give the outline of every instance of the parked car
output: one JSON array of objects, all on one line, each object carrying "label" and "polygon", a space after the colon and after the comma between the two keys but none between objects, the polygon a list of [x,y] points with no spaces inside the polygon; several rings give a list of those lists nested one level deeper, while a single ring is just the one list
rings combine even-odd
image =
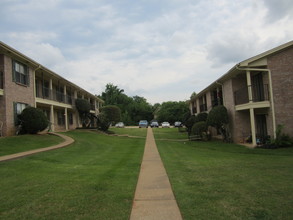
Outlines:
[{"label": "parked car", "polygon": [[148,128],[148,121],[144,120],[140,120],[139,123],[139,128]]},{"label": "parked car", "polygon": [[152,128],[155,127],[159,127],[159,123],[156,121],[152,121],[150,125]]},{"label": "parked car", "polygon": [[176,121],[174,124],[174,127],[182,127],[182,123],[180,121]]},{"label": "parked car", "polygon": [[117,128],[124,128],[124,123],[123,122],[119,122],[114,126]]},{"label": "parked car", "polygon": [[162,128],[169,128],[170,127],[170,123],[168,122],[163,122],[162,124]]}]

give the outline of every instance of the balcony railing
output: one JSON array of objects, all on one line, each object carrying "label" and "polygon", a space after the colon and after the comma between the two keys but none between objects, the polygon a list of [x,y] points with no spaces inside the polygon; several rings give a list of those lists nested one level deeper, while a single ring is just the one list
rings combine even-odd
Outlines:
[{"label": "balcony railing", "polygon": [[249,86],[247,87],[245,87],[234,92],[234,99],[235,105],[237,105],[249,103],[249,101],[255,102],[268,101],[269,99],[269,89],[268,84],[265,84],[261,86],[256,86],[252,85],[251,87],[252,95],[252,100],[249,100],[248,91]]},{"label": "balcony railing", "polygon": [[53,100],[59,102],[68,104],[73,105],[73,99],[71,95],[66,95],[63,93],[44,87],[39,91],[37,91],[36,96],[39,98],[47,99],[49,100]]},{"label": "balcony railing", "polygon": [[3,89],[4,87],[3,73],[4,72],[0,71],[0,89]]}]

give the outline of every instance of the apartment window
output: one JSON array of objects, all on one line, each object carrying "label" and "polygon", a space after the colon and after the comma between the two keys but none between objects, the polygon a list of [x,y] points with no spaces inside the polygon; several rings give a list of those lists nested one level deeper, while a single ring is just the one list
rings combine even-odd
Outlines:
[{"label": "apartment window", "polygon": [[65,125],[65,116],[63,112],[64,111],[57,111],[57,119],[58,125]]},{"label": "apartment window", "polygon": [[73,114],[70,112],[68,115],[69,124],[72,125],[73,125]]},{"label": "apartment window", "polygon": [[20,119],[19,117],[22,112],[25,108],[29,106],[28,104],[24,103],[14,103],[14,113],[15,125],[19,125],[20,123]]},{"label": "apartment window", "polygon": [[27,66],[17,61],[13,61],[13,81],[17,83],[19,83],[25,85],[29,85],[29,71]]}]

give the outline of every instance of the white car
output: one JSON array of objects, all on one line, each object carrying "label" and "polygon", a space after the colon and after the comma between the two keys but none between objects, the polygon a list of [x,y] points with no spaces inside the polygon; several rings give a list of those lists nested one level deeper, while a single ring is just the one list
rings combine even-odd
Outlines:
[{"label": "white car", "polygon": [[170,123],[168,122],[163,122],[162,124],[162,128],[169,128],[170,127]]},{"label": "white car", "polygon": [[123,122],[119,122],[114,126],[117,128],[124,128],[124,123]]}]

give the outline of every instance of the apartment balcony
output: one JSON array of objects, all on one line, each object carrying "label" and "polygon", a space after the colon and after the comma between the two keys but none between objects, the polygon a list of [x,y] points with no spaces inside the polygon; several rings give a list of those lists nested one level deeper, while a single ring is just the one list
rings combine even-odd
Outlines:
[{"label": "apartment balcony", "polygon": [[43,87],[41,90],[37,90],[36,95],[37,98],[41,98],[41,99],[53,101],[70,105],[74,105],[74,100],[71,95],[65,95],[65,94],[58,91]]},{"label": "apartment balcony", "polygon": [[[266,84],[259,86],[253,86],[255,85],[245,87],[238,90],[234,92],[234,101],[236,108],[236,110],[241,110],[251,108],[251,107],[256,108],[263,108],[270,107],[270,105],[269,98],[270,100],[269,91],[269,86]],[[248,96],[249,91],[249,87],[251,87],[252,95],[252,100],[249,100],[249,94]]]}]

